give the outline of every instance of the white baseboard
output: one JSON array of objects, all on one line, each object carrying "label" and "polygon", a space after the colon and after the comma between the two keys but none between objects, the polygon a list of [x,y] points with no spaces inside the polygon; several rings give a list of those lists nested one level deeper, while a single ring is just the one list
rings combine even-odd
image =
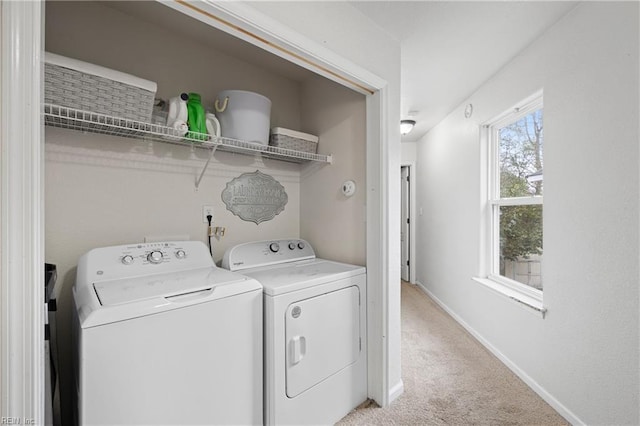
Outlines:
[{"label": "white baseboard", "polygon": [[403,381],[401,380],[393,386],[389,391],[388,400],[389,404],[390,404],[396,399],[404,392],[404,388]]},{"label": "white baseboard", "polygon": [[572,412],[548,392],[513,362],[490,343],[481,335],[439,299],[420,282],[416,280],[416,285],[421,290],[446,312],[468,332],[495,356],[546,402],[560,414],[564,418],[573,425],[585,425],[586,423],[581,420]]}]

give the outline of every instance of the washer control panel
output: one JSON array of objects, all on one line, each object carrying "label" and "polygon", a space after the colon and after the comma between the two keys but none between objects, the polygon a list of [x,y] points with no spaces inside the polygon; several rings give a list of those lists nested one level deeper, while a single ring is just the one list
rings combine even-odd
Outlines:
[{"label": "washer control panel", "polygon": [[179,241],[174,242],[142,243],[99,248],[90,251],[87,255],[86,267],[97,280],[116,279],[146,274],[163,273],[180,270],[215,266],[206,246],[200,241]]},{"label": "washer control panel", "polygon": [[181,247],[177,247],[175,243],[151,243],[147,244],[143,244],[124,246],[120,256],[121,263],[125,265],[146,264],[152,264],[156,265],[174,260],[185,260],[187,257],[187,251]]},{"label": "washer control panel", "polygon": [[262,266],[315,258],[315,252],[309,243],[301,239],[281,239],[279,240],[270,240],[253,242],[241,244],[227,250],[223,258],[222,267],[234,271]]}]

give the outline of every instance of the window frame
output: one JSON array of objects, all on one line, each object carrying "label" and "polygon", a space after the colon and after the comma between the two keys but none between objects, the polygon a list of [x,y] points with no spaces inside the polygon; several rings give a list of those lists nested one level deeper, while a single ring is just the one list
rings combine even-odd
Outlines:
[{"label": "window frame", "polygon": [[544,317],[545,309],[542,303],[544,292],[499,274],[500,233],[500,208],[506,206],[537,205],[543,205],[543,195],[535,195],[524,197],[500,198],[500,177],[499,130],[540,109],[543,109],[543,118],[544,114],[543,92],[540,90],[534,94],[483,125],[482,130],[484,157],[482,170],[484,217],[481,234],[483,242],[481,257],[481,274],[473,279],[491,288],[540,312]]}]

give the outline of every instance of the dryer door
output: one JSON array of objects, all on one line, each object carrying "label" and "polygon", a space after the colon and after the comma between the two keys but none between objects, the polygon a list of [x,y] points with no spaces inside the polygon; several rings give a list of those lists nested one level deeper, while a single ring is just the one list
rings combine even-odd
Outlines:
[{"label": "dryer door", "polygon": [[355,362],[360,354],[360,310],[359,291],[358,286],[352,286],[290,304],[287,309],[285,322],[286,338],[286,393],[289,398],[294,397]]}]

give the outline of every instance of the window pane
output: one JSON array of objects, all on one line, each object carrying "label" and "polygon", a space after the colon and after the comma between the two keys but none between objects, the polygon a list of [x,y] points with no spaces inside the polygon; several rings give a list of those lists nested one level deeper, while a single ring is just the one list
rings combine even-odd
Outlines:
[{"label": "window pane", "polygon": [[504,276],[542,291],[542,279],[541,275],[543,239],[542,222],[543,212],[542,205],[524,205],[520,206],[500,206],[500,229],[499,246],[500,252],[500,275]]},{"label": "window pane", "polygon": [[543,180],[543,119],[542,108],[521,118],[515,122],[499,129],[500,192],[500,198],[506,198],[542,195]]}]

